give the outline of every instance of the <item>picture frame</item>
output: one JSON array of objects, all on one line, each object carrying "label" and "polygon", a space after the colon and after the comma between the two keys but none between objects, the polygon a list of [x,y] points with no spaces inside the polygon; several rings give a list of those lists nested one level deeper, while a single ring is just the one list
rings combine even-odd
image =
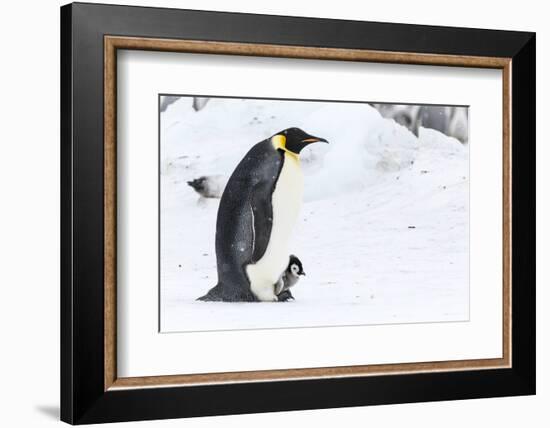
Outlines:
[{"label": "picture frame", "polygon": [[[535,394],[535,33],[215,12],[75,3],[61,7],[61,420],[77,424],[356,406]],[[132,50],[245,56],[502,69],[503,211],[502,358],[491,359],[415,362],[411,363],[290,369],[126,378],[117,376],[117,226],[117,151],[117,55],[118,50]]]}]

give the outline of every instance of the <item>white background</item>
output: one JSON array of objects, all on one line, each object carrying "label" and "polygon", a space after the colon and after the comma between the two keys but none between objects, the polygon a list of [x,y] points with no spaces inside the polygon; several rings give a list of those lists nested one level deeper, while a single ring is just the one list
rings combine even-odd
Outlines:
[{"label": "white background", "polygon": [[[502,357],[501,328],[502,264],[499,258],[487,258],[486,254],[500,254],[502,230],[501,215],[502,139],[501,116],[502,72],[498,70],[358,63],[331,62],[329,67],[321,61],[263,58],[237,58],[175,53],[128,52],[118,53],[118,171],[120,178],[118,184],[119,200],[118,257],[118,374],[123,377],[313,367],[491,358]],[[470,105],[471,132],[470,172],[470,322],[397,323],[383,326],[340,326],[336,328],[308,328],[157,334],[157,296],[158,266],[157,262],[158,236],[157,138],[158,134],[157,101],[158,93],[183,93],[250,96],[359,100],[371,99],[395,102]],[[319,85],[325,81],[343,82],[333,86]],[[212,77],[221,73],[225,76],[221,82]],[[407,340],[414,342],[414,346],[404,345]],[[266,81],[272,82],[269,88],[264,87]],[[223,349],[224,357],[220,361],[219,354]]]},{"label": "white background", "polygon": [[[59,369],[59,112],[59,6],[62,1],[44,1],[10,2],[3,5],[0,17],[3,44],[0,88],[2,112],[0,172],[2,195],[2,210],[0,214],[0,282],[3,292],[1,301],[2,349],[0,365],[2,376],[2,426],[39,427],[58,424]],[[140,423],[144,426],[208,427],[213,426],[257,426],[276,427],[285,425],[358,426],[458,427],[484,425],[505,427],[530,426],[545,426],[548,422],[547,406],[550,402],[550,369],[547,364],[550,339],[548,312],[544,313],[549,298],[547,287],[550,277],[548,262],[550,229],[541,219],[550,217],[550,192],[542,184],[550,182],[550,173],[543,163],[550,155],[548,131],[543,126],[550,111],[544,103],[549,89],[547,79],[539,79],[537,101],[538,139],[538,200],[537,207],[538,229],[538,316],[538,396],[329,410],[309,411]],[[546,23],[547,14],[542,2],[528,1],[508,3],[463,0],[444,8],[439,1],[395,0],[391,2],[362,3],[352,0],[330,2],[281,0],[267,3],[233,0],[229,2],[221,0],[157,1],[126,1],[134,4],[323,17],[537,31],[538,76],[550,75],[548,60],[550,32]],[[124,426],[139,426],[135,423]]]}]

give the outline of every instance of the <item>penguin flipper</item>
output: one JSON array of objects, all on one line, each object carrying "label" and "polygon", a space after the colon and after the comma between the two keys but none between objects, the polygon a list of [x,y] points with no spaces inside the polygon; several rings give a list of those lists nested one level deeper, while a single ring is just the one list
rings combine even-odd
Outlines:
[{"label": "penguin flipper", "polygon": [[271,234],[273,219],[273,212],[271,204],[271,198],[266,197],[266,195],[271,195],[273,191],[274,183],[266,182],[260,182],[254,186],[251,195],[251,205],[253,220],[253,247],[252,262],[256,262],[262,258],[267,248]]},{"label": "penguin flipper", "polygon": [[284,287],[284,283],[283,276],[281,276],[277,282],[274,287],[274,294],[277,295],[278,295],[283,291]]}]

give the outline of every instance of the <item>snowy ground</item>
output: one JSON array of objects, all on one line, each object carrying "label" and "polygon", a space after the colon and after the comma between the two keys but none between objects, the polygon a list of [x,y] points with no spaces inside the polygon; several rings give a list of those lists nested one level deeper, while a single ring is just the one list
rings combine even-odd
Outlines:
[{"label": "snowy ground", "polygon": [[[390,119],[383,119],[375,109],[365,104],[213,99],[199,113],[192,109],[192,98],[181,98],[161,114],[161,302],[160,306],[161,332],[188,331],[450,321],[467,320],[469,316],[468,209],[468,147],[436,131],[421,128],[419,138]],[[216,283],[216,261],[214,249],[215,223],[219,199],[201,199],[185,182],[203,175],[229,175],[251,145],[289,126],[297,126],[312,134],[326,138],[330,145],[314,144],[302,152],[302,161],[305,177],[305,200],[290,250],[302,260],[307,275],[292,290],[296,300],[284,303],[208,303],[194,301]]]}]

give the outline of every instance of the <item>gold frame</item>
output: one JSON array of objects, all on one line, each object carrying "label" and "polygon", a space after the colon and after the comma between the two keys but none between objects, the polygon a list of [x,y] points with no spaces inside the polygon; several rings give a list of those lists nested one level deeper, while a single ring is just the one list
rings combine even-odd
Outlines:
[{"label": "gold frame", "polygon": [[[427,54],[395,52],[256,44],[109,36],[104,36],[104,390],[134,388],[248,382],[292,380],[318,378],[353,377],[374,375],[504,368],[511,368],[511,325],[511,179],[511,58]],[[410,64],[453,66],[502,69],[503,79],[503,326],[503,358],[372,365],[216,373],[119,378],[116,374],[116,173],[116,53],[120,49],[273,57]]]}]

